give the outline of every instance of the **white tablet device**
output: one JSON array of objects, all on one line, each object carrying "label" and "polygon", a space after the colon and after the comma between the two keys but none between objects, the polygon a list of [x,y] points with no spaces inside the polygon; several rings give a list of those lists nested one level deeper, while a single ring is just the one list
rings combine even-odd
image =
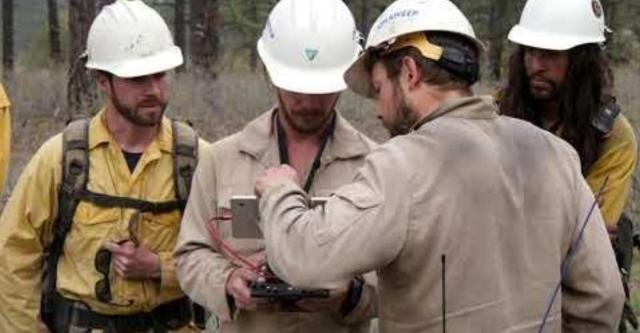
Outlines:
[{"label": "white tablet device", "polygon": [[[247,239],[260,239],[264,237],[258,225],[259,217],[259,211],[258,207],[259,203],[257,199],[254,195],[234,195],[231,199],[232,229],[232,235],[234,238]],[[311,207],[324,204],[328,198],[326,197],[312,197]]]}]

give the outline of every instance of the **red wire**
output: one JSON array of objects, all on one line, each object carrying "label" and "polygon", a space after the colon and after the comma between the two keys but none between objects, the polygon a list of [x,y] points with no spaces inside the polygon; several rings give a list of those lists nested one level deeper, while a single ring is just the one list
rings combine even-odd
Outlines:
[{"label": "red wire", "polygon": [[240,254],[229,245],[224,239],[220,233],[217,222],[224,221],[229,221],[232,219],[229,217],[216,217],[214,216],[208,220],[205,226],[209,234],[216,243],[221,250],[221,253],[225,254],[225,253],[232,257],[231,260],[235,259],[245,265],[251,270],[260,275],[262,275],[266,278],[271,278],[276,277],[267,270],[264,270],[259,267],[255,265],[248,259]]}]

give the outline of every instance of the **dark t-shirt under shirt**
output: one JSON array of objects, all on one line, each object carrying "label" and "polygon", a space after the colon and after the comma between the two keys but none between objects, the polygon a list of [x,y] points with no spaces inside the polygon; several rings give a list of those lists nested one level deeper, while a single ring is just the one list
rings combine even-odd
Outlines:
[{"label": "dark t-shirt under shirt", "polygon": [[139,161],[142,155],[142,153],[132,153],[124,151],[123,152],[123,153],[129,169],[132,174],[134,172],[135,168]]}]

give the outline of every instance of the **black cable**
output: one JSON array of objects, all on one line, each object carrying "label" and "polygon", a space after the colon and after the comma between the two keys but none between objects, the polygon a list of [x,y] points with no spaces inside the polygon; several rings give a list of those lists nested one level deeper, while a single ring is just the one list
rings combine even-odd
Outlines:
[{"label": "black cable", "polygon": [[441,259],[442,273],[441,271],[442,277],[441,275],[442,283],[442,333],[446,333],[446,291],[445,276],[445,272],[446,256],[442,253]]},{"label": "black cable", "polygon": [[[320,147],[304,184],[303,190],[308,193],[312,185],[315,175],[321,164],[321,159],[323,152],[330,137],[333,133],[335,128],[335,113],[332,117],[330,125],[327,128],[322,134]],[[278,138],[278,144],[280,160],[281,164],[289,164],[290,160],[288,152],[288,147],[285,132],[278,115],[276,119],[276,127]]]}]

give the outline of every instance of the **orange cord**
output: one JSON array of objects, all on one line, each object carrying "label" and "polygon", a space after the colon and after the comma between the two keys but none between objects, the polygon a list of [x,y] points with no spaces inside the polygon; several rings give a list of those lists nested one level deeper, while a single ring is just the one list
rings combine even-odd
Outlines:
[{"label": "orange cord", "polygon": [[222,221],[231,221],[231,217],[216,217],[214,216],[208,220],[205,226],[209,234],[219,247],[224,256],[226,252],[228,258],[233,262],[239,261],[241,264],[245,266],[256,273],[267,278],[276,278],[268,269],[264,269],[255,265],[255,264],[245,257],[240,254],[235,250],[225,241],[220,232],[218,223]]}]

